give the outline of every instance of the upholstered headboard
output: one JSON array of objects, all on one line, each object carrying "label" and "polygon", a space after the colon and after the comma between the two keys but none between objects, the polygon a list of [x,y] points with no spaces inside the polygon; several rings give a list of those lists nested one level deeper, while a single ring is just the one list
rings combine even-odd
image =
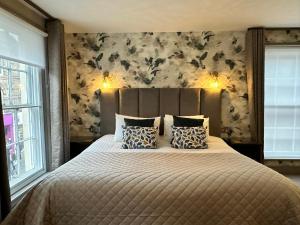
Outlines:
[{"label": "upholstered headboard", "polygon": [[100,129],[101,135],[109,134],[113,134],[115,130],[115,113],[117,113],[132,116],[147,117],[164,116],[165,114],[178,115],[195,115],[202,114],[209,118],[210,135],[216,136],[220,136],[221,130],[221,91],[212,91],[208,89],[192,88],[123,88],[119,89],[111,89],[101,92],[101,101],[100,105],[101,109],[101,116]]}]

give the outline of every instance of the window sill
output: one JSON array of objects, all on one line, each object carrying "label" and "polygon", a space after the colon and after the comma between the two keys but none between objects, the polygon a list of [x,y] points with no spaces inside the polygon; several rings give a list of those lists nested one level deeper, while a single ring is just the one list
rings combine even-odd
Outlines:
[{"label": "window sill", "polygon": [[44,173],[44,174],[40,176],[36,179],[18,191],[11,196],[11,206],[12,208],[23,198],[26,193],[30,191],[33,187],[46,178],[49,174],[50,173]]}]

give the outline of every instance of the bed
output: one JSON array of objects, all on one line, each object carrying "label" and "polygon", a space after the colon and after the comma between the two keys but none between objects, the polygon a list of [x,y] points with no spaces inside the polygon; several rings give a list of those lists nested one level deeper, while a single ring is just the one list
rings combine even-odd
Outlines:
[{"label": "bed", "polygon": [[[105,135],[96,141],[78,156],[51,173],[46,179],[32,189],[7,217],[3,224],[26,225],[129,224],[178,224],[233,225],[293,225],[300,224],[300,190],[295,184],[283,176],[268,168],[238,153],[231,148],[219,137],[220,130],[220,113],[212,111],[214,103],[219,108],[219,94],[213,93],[203,93],[201,89],[185,90],[180,89],[168,90],[155,90],[155,99],[148,89],[146,95],[139,95],[144,90],[137,89],[128,91],[122,89],[112,91],[102,96],[102,118],[106,121],[100,126]],[[159,149],[141,149],[137,150],[121,149],[121,144],[113,141],[113,116],[115,112],[130,110],[127,114],[140,116],[153,110],[151,117],[161,113],[164,98],[173,98],[164,109],[177,111],[168,113],[187,114],[193,114],[205,111],[212,121],[210,132],[214,134],[208,137],[208,149],[202,150],[180,150],[171,148],[169,142],[160,136],[158,143]],[[149,109],[144,110],[139,103],[144,102],[145,98],[152,98],[147,100]],[[181,103],[185,95],[190,102]],[[184,108],[189,107],[189,112],[180,109],[185,104]],[[173,97],[171,93],[175,93],[178,98]],[[152,103],[161,106],[156,108]],[[168,96],[162,96],[167,92]]]}]

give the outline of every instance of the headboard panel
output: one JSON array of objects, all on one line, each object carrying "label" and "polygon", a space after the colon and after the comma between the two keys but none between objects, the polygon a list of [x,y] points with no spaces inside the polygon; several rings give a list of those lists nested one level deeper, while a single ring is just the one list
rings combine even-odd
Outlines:
[{"label": "headboard panel", "polygon": [[206,115],[204,116],[209,117],[209,127],[210,135],[220,137],[221,133],[221,91],[219,92],[211,91],[203,89],[202,89],[201,93],[200,112],[201,115]]},{"label": "headboard panel", "polygon": [[121,114],[133,116],[139,116],[139,90],[137,89],[119,89],[119,113]]},{"label": "headboard panel", "polygon": [[158,115],[160,115],[160,100],[159,102],[160,97],[160,93],[159,89],[146,88],[144,89],[139,89],[139,116],[142,117],[154,117]]},{"label": "headboard panel", "polygon": [[183,88],[185,89],[180,89],[180,115],[187,115],[185,116],[194,115],[199,115],[200,113],[201,92],[201,89],[187,88]]},{"label": "headboard panel", "polygon": [[109,134],[113,134],[115,130],[115,113],[125,114],[124,115],[145,117],[164,116],[165,114],[182,115],[191,115],[204,114],[205,116],[210,118],[210,135],[220,136],[221,130],[221,91],[210,91],[209,89],[191,88],[123,88],[119,89],[111,89],[101,92],[101,99],[100,103],[101,111],[101,121],[100,129],[101,135]]},{"label": "headboard panel", "polygon": [[180,113],[180,102],[179,104],[180,98],[180,90],[177,88],[163,88],[161,89],[160,90],[160,115],[163,116],[166,114],[177,115],[181,114]]}]

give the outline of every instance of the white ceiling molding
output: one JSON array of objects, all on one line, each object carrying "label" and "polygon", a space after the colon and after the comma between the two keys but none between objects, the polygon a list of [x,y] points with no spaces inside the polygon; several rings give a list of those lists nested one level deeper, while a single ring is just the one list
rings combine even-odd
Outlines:
[{"label": "white ceiling molding", "polygon": [[146,31],[159,32],[193,31],[206,30],[244,30],[250,27],[256,26],[277,27],[300,27],[300,0],[83,0],[33,0],[33,2],[54,17],[61,19],[65,25],[65,29],[67,33],[78,32],[110,32],[114,33],[123,32],[142,32]]}]

